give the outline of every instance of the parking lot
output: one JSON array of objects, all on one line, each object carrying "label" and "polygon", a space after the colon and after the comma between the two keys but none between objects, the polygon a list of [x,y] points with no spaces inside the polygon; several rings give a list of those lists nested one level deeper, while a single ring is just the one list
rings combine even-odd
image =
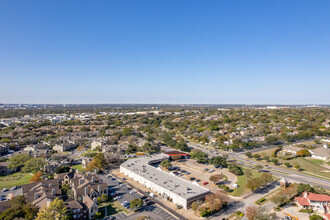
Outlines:
[{"label": "parking lot", "polygon": [[[108,174],[103,174],[98,176],[103,179],[103,182],[107,184],[109,189],[109,193],[111,194],[115,193],[122,198],[116,200],[122,204],[125,201],[129,202],[134,199],[139,198],[143,196],[137,192],[133,193],[130,193],[133,189],[119,181],[116,178],[112,177],[107,177]],[[148,205],[144,204],[140,209],[140,210],[134,213],[127,216],[127,214],[122,212],[117,214],[113,216],[116,220],[119,219],[130,219],[135,220],[137,217],[146,215],[151,217],[152,219],[167,220],[177,219],[156,204]]]},{"label": "parking lot", "polygon": [[[18,188],[14,190],[9,190],[4,192],[0,191],[0,198],[4,198],[8,199],[11,197],[18,196],[18,195],[22,195],[22,188]],[[0,200],[4,201],[3,199]],[[9,194],[9,198],[8,197]]]},{"label": "parking lot", "polygon": [[121,198],[116,201],[120,202],[121,204],[125,201],[129,202],[128,203],[134,199],[139,198],[143,196],[136,192],[134,193],[129,193],[133,191],[134,190],[119,181],[116,179],[112,177],[109,178],[108,179],[107,174],[101,175],[100,175],[100,176],[107,185],[108,185],[109,193],[110,194],[114,193]]},{"label": "parking lot", "polygon": [[123,219],[130,220],[135,220],[140,216],[147,216],[151,218],[153,220],[173,220],[177,219],[175,218],[157,205],[154,205],[150,206],[143,206],[139,211],[134,213],[130,215],[128,215],[124,213],[120,213],[113,216],[115,220],[119,220]]}]

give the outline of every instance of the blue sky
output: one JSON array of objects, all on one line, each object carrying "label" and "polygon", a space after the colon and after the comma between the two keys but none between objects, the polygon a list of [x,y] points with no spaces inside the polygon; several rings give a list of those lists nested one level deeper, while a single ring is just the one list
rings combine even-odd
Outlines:
[{"label": "blue sky", "polygon": [[117,0],[77,1],[65,0],[50,1],[46,0],[1,0],[0,8],[0,103],[157,103],[274,104],[330,104],[330,0],[309,1],[301,0],[213,0]]}]

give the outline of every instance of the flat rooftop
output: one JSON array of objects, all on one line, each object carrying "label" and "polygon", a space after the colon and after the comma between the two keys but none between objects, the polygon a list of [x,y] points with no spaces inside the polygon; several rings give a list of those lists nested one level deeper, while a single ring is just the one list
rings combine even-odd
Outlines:
[{"label": "flat rooftop", "polygon": [[168,158],[168,156],[164,154],[159,154],[151,156],[131,159],[123,163],[121,166],[158,185],[186,199],[188,199],[202,194],[206,194],[210,191],[205,188],[198,185],[198,183],[193,183],[191,182],[176,176],[174,174],[163,171],[160,167],[157,168],[150,165],[151,164],[156,163]]}]

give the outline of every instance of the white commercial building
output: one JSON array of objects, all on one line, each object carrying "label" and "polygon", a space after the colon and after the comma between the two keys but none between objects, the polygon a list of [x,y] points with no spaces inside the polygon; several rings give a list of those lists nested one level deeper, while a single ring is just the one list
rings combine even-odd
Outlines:
[{"label": "white commercial building", "polygon": [[199,199],[203,199],[210,191],[207,189],[198,185],[198,183],[194,182],[193,183],[169,173],[162,170],[161,168],[152,166],[152,164],[158,163],[165,159],[168,159],[168,156],[164,154],[158,154],[153,156],[131,159],[123,163],[120,167],[120,172],[155,192],[159,194],[164,198],[186,209],[190,206],[192,202]]}]

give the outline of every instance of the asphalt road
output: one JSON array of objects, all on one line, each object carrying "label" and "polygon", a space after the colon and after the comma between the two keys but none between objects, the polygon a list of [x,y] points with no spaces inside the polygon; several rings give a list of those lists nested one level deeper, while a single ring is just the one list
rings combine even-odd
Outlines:
[{"label": "asphalt road", "polygon": [[[329,189],[330,189],[330,181],[321,178],[315,177],[305,174],[292,171],[277,167],[272,166],[268,166],[268,171],[280,177],[304,183],[307,183],[311,185],[318,185],[324,188]],[[245,158],[240,157],[240,153],[227,153],[230,158],[242,161],[247,164],[245,165],[248,166],[248,164],[260,165],[264,166],[264,164],[254,161],[245,159]],[[211,156],[223,155],[222,154],[221,152],[217,153],[206,148],[206,147],[189,142],[188,141],[188,146],[199,149]],[[267,148],[265,148],[260,148],[260,150],[263,150]],[[272,147],[273,145],[268,147],[268,149]]]}]

